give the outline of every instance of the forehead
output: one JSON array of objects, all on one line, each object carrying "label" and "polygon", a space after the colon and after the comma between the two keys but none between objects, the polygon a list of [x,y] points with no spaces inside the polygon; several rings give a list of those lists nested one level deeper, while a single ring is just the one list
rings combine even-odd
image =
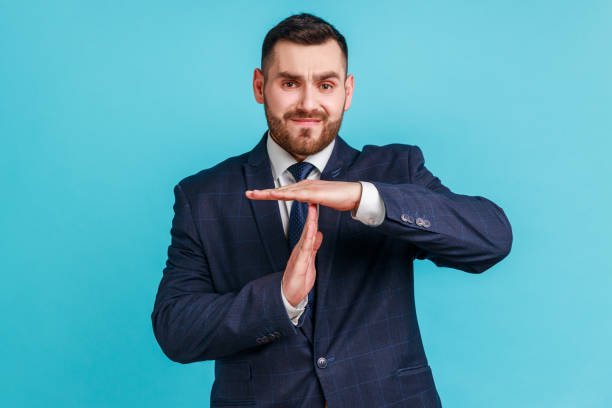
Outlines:
[{"label": "forehead", "polygon": [[338,43],[334,39],[330,39],[323,43],[318,45],[304,45],[291,42],[284,40],[279,40],[273,48],[268,69],[270,73],[280,72],[313,73],[327,71],[334,71],[341,75],[345,74],[345,60],[344,55]]}]

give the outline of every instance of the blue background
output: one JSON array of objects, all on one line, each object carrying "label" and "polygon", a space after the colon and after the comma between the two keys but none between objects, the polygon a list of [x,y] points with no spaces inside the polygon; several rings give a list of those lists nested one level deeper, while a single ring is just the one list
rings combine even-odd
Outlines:
[{"label": "blue background", "polygon": [[169,245],[174,185],[183,177],[252,148],[267,128],[262,107],[252,98],[252,70],[259,65],[262,38],[277,22],[295,12],[312,12],[330,21],[348,38],[350,72],[355,74],[355,95],[340,133],[353,147],[399,142],[421,146],[429,169],[455,192],[489,197],[504,209],[514,229],[514,246],[508,258],[480,276],[435,266],[426,260],[416,262],[416,302],[424,343],[444,407],[606,407],[612,399],[611,246],[611,218],[612,54],[611,1],[450,1],[345,2],[312,1],[304,8],[277,2],[160,2],[0,1],[0,146],[2,295],[0,398],[3,406],[36,407],[206,407],[213,379],[213,362],[182,365],[166,359],[153,337],[150,315]]}]

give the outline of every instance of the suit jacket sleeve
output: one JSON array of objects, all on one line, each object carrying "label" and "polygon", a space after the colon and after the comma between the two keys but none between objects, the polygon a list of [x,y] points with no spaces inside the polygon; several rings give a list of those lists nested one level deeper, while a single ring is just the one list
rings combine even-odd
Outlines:
[{"label": "suit jacket sleeve", "polygon": [[283,272],[274,272],[249,282],[238,291],[220,294],[215,292],[205,252],[193,219],[190,205],[179,182],[174,189],[175,201],[168,258],[159,287],[151,317],[155,336],[163,351],[171,360],[182,363],[216,359],[234,354],[246,349],[263,346],[281,336],[296,334],[297,330],[289,317],[282,301],[280,290]]},{"label": "suit jacket sleeve", "polygon": [[423,155],[419,147],[412,146],[401,154],[407,155],[408,165],[410,174],[405,183],[395,184],[372,181],[378,190],[386,209],[386,215],[381,225],[373,227],[388,235],[411,242],[417,249],[416,259],[429,259],[439,266],[449,267],[473,273],[481,273],[503,259],[510,251],[513,237],[510,224],[503,210],[491,201],[481,196],[471,196],[456,194],[446,187],[425,167]]}]

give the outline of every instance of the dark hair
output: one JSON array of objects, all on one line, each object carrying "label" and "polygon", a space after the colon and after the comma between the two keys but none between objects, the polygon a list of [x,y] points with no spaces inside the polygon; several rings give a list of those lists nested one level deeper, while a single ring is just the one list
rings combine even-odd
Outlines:
[{"label": "dark hair", "polygon": [[280,40],[285,40],[296,43],[306,45],[318,45],[323,43],[330,39],[335,39],[339,45],[344,55],[346,71],[348,72],[348,50],[345,37],[331,25],[322,19],[313,15],[305,13],[290,16],[279,23],[268,32],[265,38],[262,47],[261,68],[265,75],[265,67],[268,58],[276,42]]}]

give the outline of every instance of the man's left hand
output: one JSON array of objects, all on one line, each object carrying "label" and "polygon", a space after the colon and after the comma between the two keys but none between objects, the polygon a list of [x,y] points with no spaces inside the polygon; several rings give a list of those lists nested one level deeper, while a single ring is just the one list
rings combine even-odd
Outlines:
[{"label": "man's left hand", "polygon": [[360,182],[349,182],[306,179],[296,183],[281,187],[272,189],[256,190],[247,190],[245,193],[248,199],[263,200],[282,200],[287,201],[296,200],[300,202],[305,202],[319,204],[341,211],[357,210],[361,199],[362,186]]}]

